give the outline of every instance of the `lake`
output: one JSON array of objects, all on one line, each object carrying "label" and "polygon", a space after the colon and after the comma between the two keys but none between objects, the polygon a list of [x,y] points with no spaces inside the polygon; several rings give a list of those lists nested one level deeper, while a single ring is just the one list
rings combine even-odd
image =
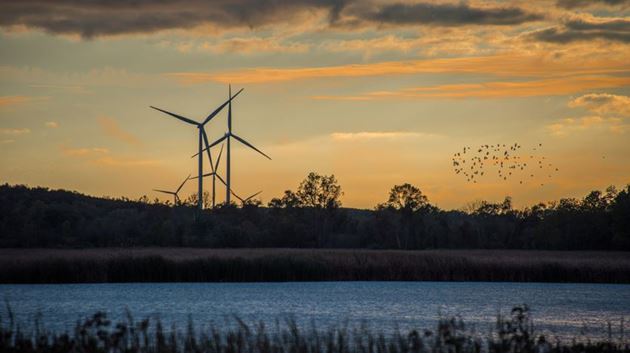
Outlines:
[{"label": "lake", "polygon": [[[309,327],[313,321],[318,328],[326,328],[346,322],[351,326],[365,322],[376,331],[392,332],[397,327],[404,331],[410,328],[434,329],[439,317],[458,315],[472,328],[481,333],[487,333],[493,326],[499,311],[508,315],[512,306],[525,303],[530,307],[537,331],[565,339],[575,337],[603,338],[607,336],[607,323],[612,322],[613,337],[620,337],[620,320],[630,321],[630,285],[596,284],[504,283],[470,282],[291,282],[287,283],[142,283],[31,285],[0,285],[0,296],[6,299],[23,327],[32,328],[35,315],[41,312],[45,328],[55,331],[71,330],[77,320],[102,310],[115,320],[123,318],[127,307],[136,319],[159,316],[168,328],[172,322],[183,330],[190,317],[195,326],[233,324],[232,315],[236,315],[248,322],[262,320],[273,325],[276,319],[293,316],[299,324]],[[1,307],[0,314],[5,321],[7,308]]]}]

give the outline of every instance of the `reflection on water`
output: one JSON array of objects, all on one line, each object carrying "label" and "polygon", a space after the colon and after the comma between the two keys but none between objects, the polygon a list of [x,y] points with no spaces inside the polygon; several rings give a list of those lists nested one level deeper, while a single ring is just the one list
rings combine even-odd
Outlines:
[{"label": "reflection on water", "polygon": [[[41,312],[47,329],[59,331],[72,328],[76,321],[99,310],[106,311],[113,320],[123,319],[126,307],[137,319],[157,315],[170,327],[171,322],[183,328],[190,317],[198,327],[210,323],[220,325],[230,320],[231,315],[237,315],[249,322],[262,320],[274,325],[276,319],[292,315],[300,325],[309,326],[313,322],[321,329],[347,322],[351,325],[366,322],[373,330],[389,332],[395,329],[434,328],[439,316],[460,315],[468,325],[480,333],[487,332],[492,328],[499,311],[507,314],[513,305],[525,303],[530,306],[537,331],[566,338],[584,334],[593,338],[607,336],[607,322],[612,321],[613,335],[619,335],[619,324],[624,316],[626,323],[630,318],[630,285],[460,282],[319,282],[293,283],[160,283],[45,285],[0,285],[0,295],[7,299],[23,326],[32,325],[34,314]],[[6,319],[6,308],[1,308],[0,315]]]}]

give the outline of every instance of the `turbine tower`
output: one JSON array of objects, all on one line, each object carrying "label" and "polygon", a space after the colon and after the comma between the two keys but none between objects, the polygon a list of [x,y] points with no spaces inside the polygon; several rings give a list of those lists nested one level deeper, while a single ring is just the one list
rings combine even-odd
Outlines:
[{"label": "turbine tower", "polygon": [[[199,210],[203,210],[203,178],[201,177],[203,173],[203,160],[202,162],[203,142],[208,147],[208,139],[204,127],[206,123],[207,123],[219,113],[226,105],[231,104],[231,100],[237,97],[243,90],[243,88],[233,96],[230,95],[229,100],[224,103],[207,116],[204,121],[200,123],[191,119],[182,116],[153,106],[149,106],[153,109],[157,110],[189,124],[195,125],[199,129],[198,148],[198,171],[198,206]],[[209,148],[206,148],[210,162],[211,168],[214,168],[212,161],[211,153]],[[214,189],[213,194],[214,196]]]},{"label": "turbine tower", "polygon": [[169,191],[157,189],[153,189],[154,191],[173,195],[174,197],[174,206],[176,206],[181,203],[178,193],[189,179],[191,179],[190,177],[190,173],[187,177],[181,184],[177,189],[176,191]]},{"label": "turbine tower", "polygon": [[[218,168],[222,154],[224,145],[221,145],[221,149],[219,153],[218,157],[213,167],[212,168],[212,172],[204,174],[200,177],[204,178],[202,177],[212,176],[213,178],[212,182],[213,184],[213,208],[215,204],[215,197],[214,193],[216,181],[217,176],[223,184],[226,185],[225,181],[220,176],[218,173]],[[199,176],[195,176],[190,179],[195,179],[199,178]]]},{"label": "turbine tower", "polygon": [[[232,190],[228,189],[232,195],[241,201],[241,206],[244,207],[247,203],[250,200],[261,193],[262,193],[262,190],[244,199],[239,196]],[[221,183],[225,186],[227,187],[227,184],[225,180],[216,172],[216,168],[217,168],[219,164],[217,160],[217,167],[215,167],[215,172],[207,173],[203,175],[203,177],[212,176],[218,178]],[[190,179],[195,179],[198,177],[193,177]],[[219,157],[220,159],[220,154]]]},{"label": "turbine tower", "polygon": [[[227,149],[226,172],[226,198],[225,200],[226,204],[230,204],[231,188],[231,140],[232,138],[256,151],[270,160],[272,159],[267,155],[242,138],[232,132],[232,114],[231,103],[232,99],[242,91],[242,88],[236,95],[232,96],[231,91],[231,84],[229,87],[229,98],[227,102],[228,106],[228,116],[227,123],[228,131],[224,135],[224,136],[215,141],[211,144],[207,146],[205,150],[210,150],[211,148],[227,139]],[[200,154],[204,151],[201,151],[197,154]]]}]

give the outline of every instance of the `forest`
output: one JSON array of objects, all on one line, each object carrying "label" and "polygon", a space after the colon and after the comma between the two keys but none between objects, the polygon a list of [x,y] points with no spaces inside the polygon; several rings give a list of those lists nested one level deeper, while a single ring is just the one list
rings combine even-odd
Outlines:
[{"label": "forest", "polygon": [[0,248],[146,247],[277,248],[352,248],[375,249],[517,249],[558,250],[630,250],[630,184],[619,190],[612,185],[604,191],[593,191],[581,198],[566,198],[519,209],[513,208],[510,196],[500,203],[480,201],[469,204],[462,210],[443,210],[433,205],[418,187],[408,184],[394,185],[387,199],[370,210],[344,208],[340,200],[343,192],[335,177],[310,173],[295,191],[288,190],[280,197],[273,199],[265,206],[255,199],[236,204],[223,204],[200,212],[193,206],[196,200],[194,194],[178,205],[149,200],[145,195],[137,200],[122,198],[98,198],[70,191],[5,184],[0,186]]}]

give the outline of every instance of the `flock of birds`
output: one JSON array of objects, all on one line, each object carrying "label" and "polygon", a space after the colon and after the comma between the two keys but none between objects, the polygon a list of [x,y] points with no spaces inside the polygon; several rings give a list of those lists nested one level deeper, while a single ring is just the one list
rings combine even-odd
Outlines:
[{"label": "flock of birds", "polygon": [[516,143],[512,145],[501,144],[491,145],[485,144],[475,148],[468,146],[463,147],[463,151],[455,153],[452,159],[452,163],[455,173],[466,178],[466,182],[475,183],[482,178],[488,177],[497,178],[501,181],[506,181],[513,178],[518,180],[519,184],[530,183],[539,183],[542,187],[551,177],[560,170],[541,154],[543,145],[539,144],[526,153],[520,144]]}]

